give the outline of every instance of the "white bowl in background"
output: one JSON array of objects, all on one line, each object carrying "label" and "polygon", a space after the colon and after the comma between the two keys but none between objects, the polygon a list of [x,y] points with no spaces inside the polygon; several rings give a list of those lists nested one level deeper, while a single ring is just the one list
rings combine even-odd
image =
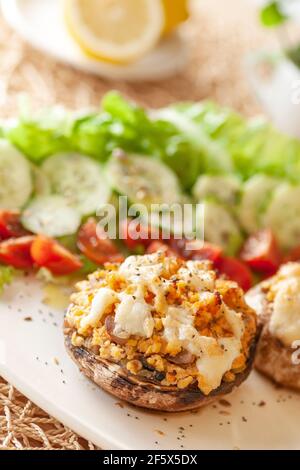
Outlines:
[{"label": "white bowl in background", "polygon": [[110,79],[117,79],[129,81],[154,80],[164,79],[180,71],[186,66],[188,59],[188,51],[180,32],[175,33],[163,41],[152,51],[139,61],[128,65],[116,65],[98,61],[85,56],[70,36],[65,28],[60,0],[0,0],[3,14],[8,23],[20,36],[34,47],[62,62],[66,63],[78,69]]},{"label": "white bowl in background", "polygon": [[289,60],[283,56],[260,53],[249,57],[246,62],[247,77],[263,109],[279,130],[292,136],[300,138],[300,69]]}]

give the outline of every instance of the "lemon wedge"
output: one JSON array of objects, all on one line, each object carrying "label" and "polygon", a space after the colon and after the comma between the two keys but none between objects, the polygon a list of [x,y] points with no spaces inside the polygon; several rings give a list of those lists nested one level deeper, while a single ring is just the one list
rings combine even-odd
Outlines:
[{"label": "lemon wedge", "polygon": [[161,0],[65,0],[65,18],[68,29],[74,39],[81,48],[85,54],[94,58],[114,63],[127,63],[135,61],[144,55],[156,45],[164,31],[165,17],[164,7]]},{"label": "lemon wedge", "polygon": [[163,32],[165,35],[169,34],[175,30],[180,24],[186,21],[189,17],[189,13],[188,0],[162,0],[163,5],[165,14],[165,23]]}]

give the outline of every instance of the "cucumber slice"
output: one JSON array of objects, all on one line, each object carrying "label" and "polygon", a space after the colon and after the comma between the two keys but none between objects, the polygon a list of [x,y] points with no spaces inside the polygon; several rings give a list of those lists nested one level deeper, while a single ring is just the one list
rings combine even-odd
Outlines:
[{"label": "cucumber slice", "polygon": [[261,174],[262,175],[257,175],[249,179],[244,185],[240,204],[237,211],[238,213],[238,218],[241,225],[246,232],[250,234],[255,232],[260,229],[262,225],[261,218],[272,194],[275,188],[280,184],[280,180]]},{"label": "cucumber slice", "polygon": [[55,195],[43,196],[37,197],[31,201],[22,214],[22,223],[27,229],[36,234],[43,234],[52,237],[60,237],[73,234],[78,230],[81,222],[81,217],[79,212],[75,209],[67,205],[65,200],[62,196]]},{"label": "cucumber slice", "polygon": [[0,208],[5,209],[20,209],[28,200],[32,192],[32,178],[30,165],[22,154],[6,140],[2,139],[0,141]]},{"label": "cucumber slice", "polygon": [[199,228],[199,217],[202,220],[204,232],[204,239],[223,248],[226,254],[233,255],[239,250],[243,242],[243,238],[238,225],[234,218],[225,206],[211,200],[207,200],[202,203],[204,207],[198,206],[197,209],[197,216],[198,218],[197,223]]},{"label": "cucumber slice", "polygon": [[179,182],[175,174],[165,165],[161,162],[151,157],[138,155],[130,155],[119,152],[114,154],[109,163],[107,168],[110,181],[113,188],[119,193],[128,196],[130,202],[143,204],[149,207],[152,204],[169,204],[181,202],[182,198]]},{"label": "cucumber slice", "polygon": [[42,168],[49,180],[53,192],[63,197],[71,207],[76,208],[83,216],[92,214],[108,202],[111,194],[110,188],[107,182],[103,168],[100,164],[88,157],[77,153],[64,153],[54,155],[46,160]]},{"label": "cucumber slice", "polygon": [[265,227],[272,229],[276,236],[280,244],[283,249],[289,249],[293,248],[299,244],[300,236],[300,186],[293,186],[287,183],[281,183],[273,194],[270,204],[267,208],[262,220]]},{"label": "cucumber slice", "polygon": [[198,179],[193,189],[193,194],[196,200],[201,200],[207,198],[212,198],[219,202],[224,203],[230,205],[234,205],[236,204],[241,186],[239,179],[237,177],[230,175],[201,175]]}]

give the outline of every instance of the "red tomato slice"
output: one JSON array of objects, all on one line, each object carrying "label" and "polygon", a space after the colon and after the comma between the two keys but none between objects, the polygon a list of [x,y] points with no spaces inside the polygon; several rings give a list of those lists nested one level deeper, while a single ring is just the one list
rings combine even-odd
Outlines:
[{"label": "red tomato slice", "polygon": [[189,241],[185,239],[177,240],[172,238],[170,245],[174,251],[181,255],[184,259],[199,260],[209,260],[213,262],[217,262],[221,257],[223,252],[221,248],[216,245],[206,242],[202,242],[195,240]]},{"label": "red tomato slice", "polygon": [[46,268],[55,275],[67,275],[76,271],[82,267],[82,264],[78,258],[73,254],[57,242],[44,236],[39,235],[34,240],[31,247],[31,256],[37,266]]},{"label": "red tomato slice", "polygon": [[0,243],[0,262],[14,267],[18,269],[29,269],[33,267],[33,260],[31,256],[31,248],[35,238],[34,236],[27,236],[23,237],[17,238],[12,238],[8,240],[4,241]]},{"label": "red tomato slice", "polygon": [[118,249],[108,237],[104,230],[97,226],[97,222],[94,218],[90,218],[80,229],[78,235],[77,244],[80,251],[89,259],[95,263],[101,265],[107,262],[117,263],[123,261],[124,257],[118,250]]},{"label": "red tomato slice", "polygon": [[160,239],[160,234],[158,229],[152,228],[138,223],[134,220],[127,219],[121,222],[121,238],[124,242],[127,247],[131,250],[135,250],[137,247],[141,246],[146,248],[151,245],[152,241]]},{"label": "red tomato slice", "polygon": [[238,283],[241,288],[245,291],[247,291],[251,288],[252,284],[252,274],[246,264],[234,258],[223,256],[215,265],[220,274],[225,276],[230,279]]},{"label": "red tomato slice", "polygon": [[280,265],[281,257],[280,251],[276,240],[271,230],[265,229],[254,234],[247,239],[241,251],[240,258],[251,268],[256,271],[266,274],[274,274],[278,269]]},{"label": "red tomato slice", "polygon": [[21,223],[20,218],[20,211],[12,211],[0,210],[0,239],[5,240],[11,238],[16,238],[24,236],[30,233],[24,229]]},{"label": "red tomato slice", "polygon": [[167,256],[174,257],[182,257],[177,253],[179,252],[174,251],[170,246],[160,241],[153,241],[149,246],[146,251],[147,254],[150,254],[155,253],[159,251],[165,251],[167,255]]}]

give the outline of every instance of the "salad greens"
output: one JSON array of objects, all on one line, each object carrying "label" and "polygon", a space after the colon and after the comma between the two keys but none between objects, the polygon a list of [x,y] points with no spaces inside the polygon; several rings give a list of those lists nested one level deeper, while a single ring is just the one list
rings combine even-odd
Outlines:
[{"label": "salad greens", "polygon": [[14,268],[13,268],[9,266],[2,266],[1,264],[0,269],[0,295],[2,294],[5,287],[6,286],[12,283],[12,282],[14,278],[15,272]]},{"label": "salad greens", "polygon": [[272,0],[263,7],[260,13],[260,18],[263,25],[267,27],[275,27],[280,25],[285,22],[288,18],[282,8],[282,1],[278,0]]},{"label": "salad greens", "polygon": [[264,173],[271,176],[281,177],[286,178],[293,182],[299,182],[300,176],[299,168],[300,162],[300,142],[296,139],[287,136],[278,131],[264,119],[260,117],[247,121],[238,114],[232,111],[222,108],[215,104],[210,102],[205,103],[186,105],[182,108],[182,112],[186,113],[189,117],[207,132],[213,140],[218,142],[226,148],[232,159],[234,171],[244,179],[248,179],[251,176],[258,173]]},{"label": "salad greens", "polygon": [[[293,7],[293,2],[295,5],[297,0],[272,0],[267,3],[260,11],[260,18],[261,22],[265,27],[270,28],[274,28],[278,27],[282,25],[292,18],[292,13],[288,9],[289,6]],[[300,69],[300,44],[298,43],[288,46],[285,40],[283,44],[284,55],[295,65]],[[285,35],[286,39],[289,41],[287,33]],[[279,40],[282,41],[282,37],[279,37]]]},{"label": "salad greens", "polygon": [[[19,119],[3,129],[6,139],[21,150],[26,157],[19,155],[29,173],[34,169],[44,174],[49,185],[48,193],[40,195],[35,186],[29,202],[29,208],[42,202],[43,210],[27,211],[28,197],[26,190],[25,209],[22,213],[22,221],[27,227],[30,217],[40,223],[40,214],[48,212],[52,215],[51,231],[45,234],[57,237],[75,233],[83,217],[95,213],[95,200],[105,204],[110,196],[119,193],[129,197],[128,178],[128,164],[130,160],[132,173],[143,177],[134,179],[132,191],[137,193],[142,181],[150,203],[153,192],[165,199],[160,191],[165,187],[169,192],[169,200],[173,202],[189,200],[196,202],[207,200],[216,194],[214,209],[219,226],[215,227],[212,220],[210,233],[220,232],[219,228],[223,223],[224,249],[228,252],[236,251],[246,233],[251,233],[248,222],[249,207],[252,208],[252,226],[265,227],[261,223],[261,212],[266,213],[277,186],[287,185],[287,205],[298,224],[300,209],[293,201],[294,185],[300,188],[300,142],[281,133],[262,117],[247,120],[236,112],[209,101],[198,103],[180,103],[161,109],[149,111],[128,101],[115,91],[105,95],[99,110],[77,114],[57,108],[36,114],[23,109]],[[286,236],[290,247],[295,243],[291,233],[281,235],[285,228],[281,224],[273,228],[275,235]],[[229,246],[227,232],[233,232],[233,224],[238,235],[234,248]],[[63,237],[66,244],[75,244],[71,237]],[[63,184],[60,190],[53,182],[57,178]],[[107,195],[97,192],[108,184]],[[228,183],[229,194],[234,193],[233,200],[228,201]],[[94,267],[85,263],[84,269],[88,271]],[[88,203],[83,212],[81,203]],[[271,187],[266,195],[265,186]],[[86,177],[81,185],[81,175]],[[65,214],[62,219],[55,214]],[[71,204],[74,214],[69,213]],[[197,197],[197,187],[201,195]],[[24,210],[23,203],[18,208]],[[206,221],[206,234],[209,228]],[[94,160],[101,164],[95,166]],[[123,160],[127,154],[127,163]],[[120,181],[115,180],[119,174]],[[257,180],[252,178],[262,176]]]},{"label": "salad greens", "polygon": [[71,117],[63,108],[59,107],[50,108],[34,114],[30,110],[28,105],[23,105],[17,122],[10,125],[8,129],[4,130],[6,137],[28,157],[33,163],[40,163],[46,157],[50,155],[61,151],[68,150],[69,146],[69,126],[71,123]]},{"label": "salad greens", "polygon": [[126,151],[145,155],[160,159],[173,169],[179,177],[184,190],[189,192],[201,173],[236,173],[245,179],[258,172],[266,173],[271,176],[286,177],[293,181],[299,181],[300,153],[300,142],[284,135],[277,131],[263,119],[246,120],[239,114],[210,102],[196,103],[185,103],[161,110],[149,113],[141,107],[127,101],[114,91],[105,96],[99,111],[79,116],[72,116],[65,111],[44,112],[33,117],[29,114],[23,113],[18,121],[5,131],[7,138],[23,152],[31,161],[39,164],[48,156],[57,152],[72,150],[86,154],[101,162],[106,162],[116,148],[120,148]]}]

